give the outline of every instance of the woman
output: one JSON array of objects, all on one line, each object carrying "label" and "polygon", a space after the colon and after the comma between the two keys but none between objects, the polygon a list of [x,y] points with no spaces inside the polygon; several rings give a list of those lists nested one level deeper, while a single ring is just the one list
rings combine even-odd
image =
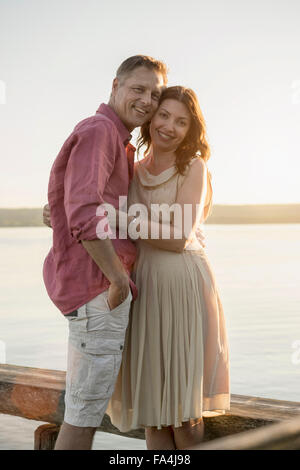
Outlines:
[{"label": "woman", "polygon": [[[127,332],[122,364],[114,392],[107,411],[114,425],[124,432],[134,428],[145,426],[147,449],[183,449],[201,442],[204,430],[203,415],[207,410],[223,412],[230,407],[228,350],[224,316],[213,274],[204,251],[196,237],[196,228],[207,219],[211,205],[212,192],[209,175],[205,163],[210,155],[206,136],[205,123],[196,96],[192,90],[181,87],[170,87],[163,92],[158,109],[151,122],[143,126],[139,140],[139,148],[146,144],[146,157],[135,165],[135,175],[130,189],[128,206],[137,203],[145,205],[151,214],[151,204],[178,204],[182,211],[182,216],[169,222],[170,239],[163,238],[161,222],[159,239],[144,238],[137,241],[138,257],[134,271],[134,277],[139,293],[138,298],[132,305],[131,316]],[[143,231],[150,235],[148,220],[142,221],[128,217],[132,229]],[[188,233],[183,225],[185,214],[191,217]],[[185,235],[175,239],[180,224],[185,231]]]}]

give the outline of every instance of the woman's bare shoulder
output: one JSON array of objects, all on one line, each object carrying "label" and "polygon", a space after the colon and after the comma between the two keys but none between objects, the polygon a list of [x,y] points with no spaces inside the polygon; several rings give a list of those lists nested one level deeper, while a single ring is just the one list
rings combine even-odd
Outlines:
[{"label": "woman's bare shoulder", "polygon": [[196,177],[202,176],[206,173],[207,169],[205,161],[200,157],[196,158],[195,158],[190,162],[188,170],[185,176],[189,179],[198,178]]},{"label": "woman's bare shoulder", "polygon": [[206,168],[206,164],[203,158],[199,157],[198,157],[196,158],[195,158],[191,161],[190,166],[193,165],[193,168],[204,171]]}]

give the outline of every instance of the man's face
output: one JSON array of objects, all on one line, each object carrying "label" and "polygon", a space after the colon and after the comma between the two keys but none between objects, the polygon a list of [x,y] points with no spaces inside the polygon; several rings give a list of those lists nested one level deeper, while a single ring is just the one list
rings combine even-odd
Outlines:
[{"label": "man's face", "polygon": [[140,126],[151,119],[158,106],[159,99],[164,86],[162,74],[156,71],[143,66],[139,66],[119,81],[116,77],[113,82],[112,95],[110,103],[117,114],[130,132],[135,128]]}]

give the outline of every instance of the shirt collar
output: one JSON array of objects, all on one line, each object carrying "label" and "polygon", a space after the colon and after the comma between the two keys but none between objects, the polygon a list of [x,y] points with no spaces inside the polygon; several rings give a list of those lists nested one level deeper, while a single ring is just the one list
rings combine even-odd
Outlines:
[{"label": "shirt collar", "polygon": [[104,103],[102,103],[97,110],[96,113],[105,115],[107,117],[112,121],[113,121],[116,126],[122,140],[125,146],[128,144],[132,137],[132,136],[119,117],[112,108],[108,105]]}]

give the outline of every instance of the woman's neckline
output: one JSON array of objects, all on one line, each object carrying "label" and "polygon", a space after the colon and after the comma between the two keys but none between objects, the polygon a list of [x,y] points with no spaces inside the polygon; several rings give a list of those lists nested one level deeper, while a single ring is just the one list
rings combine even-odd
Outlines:
[{"label": "woman's neckline", "polygon": [[169,167],[157,174],[154,174],[149,171],[146,167],[144,163],[142,163],[143,161],[149,158],[149,156],[145,156],[141,163],[140,164],[142,167],[150,176],[157,177],[168,171],[173,168],[177,166],[176,165],[175,163]]}]

